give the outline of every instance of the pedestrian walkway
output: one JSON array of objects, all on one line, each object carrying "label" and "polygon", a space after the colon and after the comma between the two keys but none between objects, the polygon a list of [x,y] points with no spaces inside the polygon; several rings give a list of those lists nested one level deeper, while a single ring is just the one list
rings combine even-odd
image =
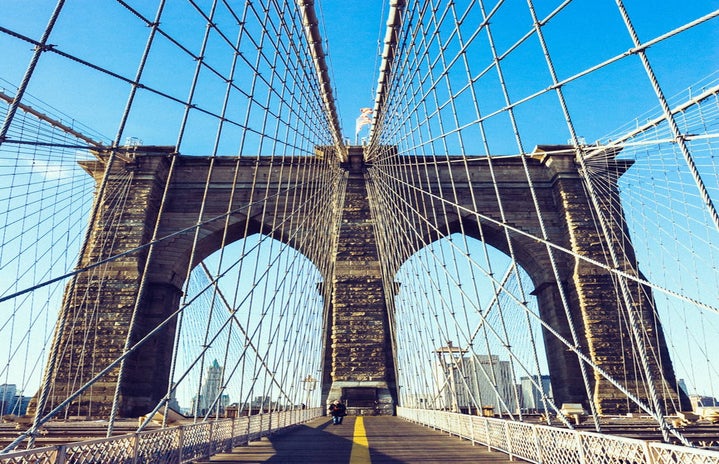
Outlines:
[{"label": "pedestrian walkway", "polygon": [[333,425],[330,417],[319,418],[280,434],[251,443],[247,446],[235,448],[232,452],[215,455],[211,460],[197,461],[205,463],[278,463],[387,464],[420,463],[424,464],[439,463],[510,463],[508,456],[502,453],[488,451],[485,446],[473,445],[469,442],[395,417],[384,416],[362,417],[347,416],[342,425]]}]

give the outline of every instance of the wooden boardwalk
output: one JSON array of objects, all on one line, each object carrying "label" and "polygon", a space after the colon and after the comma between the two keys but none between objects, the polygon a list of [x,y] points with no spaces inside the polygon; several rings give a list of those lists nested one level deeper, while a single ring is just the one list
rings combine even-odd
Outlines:
[{"label": "wooden boardwalk", "polygon": [[[329,417],[319,418],[280,434],[251,443],[247,446],[235,448],[231,453],[218,454],[210,460],[197,461],[204,463],[286,463],[349,464],[452,463],[510,463],[508,456],[502,453],[488,451],[486,447],[479,445],[473,446],[470,442],[408,422],[400,418],[387,416],[361,417],[360,427],[355,427],[358,418],[349,415],[341,425],[333,425]],[[370,450],[367,457],[367,444]],[[361,433],[363,425],[365,433]]]}]

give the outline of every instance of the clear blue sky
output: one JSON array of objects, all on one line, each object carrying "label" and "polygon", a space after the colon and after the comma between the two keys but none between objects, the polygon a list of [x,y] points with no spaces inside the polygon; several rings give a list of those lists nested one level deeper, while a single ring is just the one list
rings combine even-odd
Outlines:
[{"label": "clear blue sky", "polygon": [[[316,4],[318,18],[326,20],[322,32],[325,37],[325,49],[328,53],[338,110],[345,137],[353,136],[355,121],[361,107],[373,106],[380,50],[378,43],[384,37],[387,7],[382,1],[370,0],[365,2],[326,2],[322,5]],[[126,31],[113,22],[114,14],[125,15],[114,3],[91,0],[68,1],[49,41],[62,49],[132,77],[148,31],[142,28]],[[118,119],[128,91],[127,86],[114,84],[101,77],[89,85],[80,84],[90,73],[49,54],[41,58],[36,75],[28,91],[43,101],[110,137],[114,135]],[[0,25],[38,40],[56,2],[52,0],[0,0]],[[0,48],[3,52],[3,64],[0,68],[0,77],[17,86],[20,81],[31,55],[31,46],[0,33]],[[172,138],[163,142],[156,140],[148,133],[132,134],[156,143],[172,144]],[[186,91],[184,87],[177,89],[177,95],[184,98]],[[153,9],[145,5],[144,13],[152,17]],[[108,108],[101,114],[94,113],[91,108]],[[106,104],[109,97],[117,103],[111,105]],[[156,2],[140,2],[149,6]]]},{"label": "clear blue sky", "polygon": [[[336,99],[344,135],[353,140],[355,120],[363,106],[372,108],[389,1],[368,0],[363,2],[345,1],[326,1],[316,5],[323,27]],[[68,0],[49,42],[61,49],[129,77],[133,76],[148,30],[114,2],[94,0]],[[42,56],[28,92],[53,107],[110,138],[114,137],[129,88],[127,84],[100,75],[50,53]],[[615,2],[609,0],[575,0],[556,21],[557,27],[545,30],[561,78],[573,74],[628,49],[631,45],[616,12]],[[590,142],[610,132],[657,105],[645,79],[638,82],[634,79],[641,69],[613,67],[611,79],[602,71],[566,90],[574,109],[586,107],[587,111],[574,112],[579,132]],[[682,91],[699,79],[717,71],[719,60],[719,23],[716,19],[679,37],[670,39],[648,50],[660,81],[668,96]],[[719,8],[718,0],[634,0],[626,2],[641,40],[648,40]],[[124,135],[139,137],[149,144],[173,145],[177,135],[177,108],[166,109],[163,102],[147,98],[137,104],[147,113],[131,120]],[[0,0],[0,25],[34,39],[39,39],[56,0]],[[181,99],[186,97],[191,65],[172,55],[154,54],[148,68],[150,83],[161,83],[164,89]],[[0,33],[0,78],[18,85],[33,52],[30,44]],[[498,16],[493,24],[498,42],[505,47],[527,30],[526,0],[505,0],[506,14]],[[185,2],[171,0],[163,26],[197,48],[203,29],[203,23],[188,19]],[[513,80],[512,87],[520,97],[545,86],[530,69],[528,60],[506,64]],[[564,143],[567,131],[561,123],[558,130],[548,122],[539,118],[530,130],[538,143]],[[546,15],[559,1],[535,1],[539,17]],[[138,0],[134,4],[152,18],[156,2]],[[486,96],[491,106],[501,99],[495,94]],[[487,0],[487,10],[498,2]],[[205,154],[200,145],[194,154]],[[510,27],[515,23],[522,25],[518,30]],[[512,152],[511,142],[506,152]],[[229,150],[222,154],[237,154]]]},{"label": "clear blue sky", "polygon": [[[384,37],[389,2],[368,0],[361,2],[317,2],[316,7],[320,19],[325,19],[323,28],[338,108],[344,135],[353,138],[355,120],[361,107],[373,106],[381,41]],[[127,76],[133,76],[147,33],[146,27],[130,22],[125,10],[111,2],[76,0],[67,2],[50,41],[61,49],[102,65]],[[109,137],[113,135],[129,88],[102,76],[87,83],[88,71],[50,54],[44,54],[28,92]],[[567,9],[567,21],[560,14],[554,22],[559,26],[545,31],[553,55],[558,63],[558,73],[563,77],[629,48],[630,44],[625,31],[614,27],[621,26],[613,1],[575,0]],[[685,89],[697,79],[715,71],[719,56],[718,21],[712,21],[679,38],[671,39],[649,50],[661,83],[668,95]],[[718,0],[655,1],[626,2],[641,40],[647,40],[719,8]],[[634,82],[609,80],[600,72],[597,80],[588,79],[586,83],[594,89],[610,81],[614,91],[623,86],[624,92],[609,95],[603,101],[568,92],[575,102],[585,102],[592,110],[578,118],[578,127],[589,140],[605,135],[638,114],[629,113],[603,119],[592,114],[606,115],[616,113],[616,97],[638,98]],[[51,0],[0,0],[0,25],[34,38],[39,38],[55,3]],[[3,52],[3,64],[0,68],[0,77],[14,84],[19,83],[31,54],[31,45],[0,33],[0,48]],[[492,25],[500,47],[509,44],[527,25],[526,1],[507,0],[502,8],[511,14],[499,15]],[[203,28],[200,22],[185,25],[188,14],[182,2],[168,2],[164,26],[173,31],[172,20],[178,20],[174,32],[196,31],[186,42],[198,45]],[[156,128],[156,134],[149,133],[147,124],[130,122],[127,133],[157,144],[173,144],[176,130]],[[180,64],[171,61],[162,64],[178,84],[167,78],[163,85],[181,99],[186,97],[189,65],[180,70]],[[535,2],[539,17],[549,13],[559,2]],[[153,16],[155,2],[135,2],[140,10],[149,17]],[[528,72],[522,81],[509,82],[516,88],[530,87],[535,78]],[[656,104],[648,97],[644,110],[650,110]],[[511,33],[513,21],[522,26]],[[496,2],[487,1],[486,9],[490,9]],[[644,86],[646,96],[651,97],[648,87]]]}]

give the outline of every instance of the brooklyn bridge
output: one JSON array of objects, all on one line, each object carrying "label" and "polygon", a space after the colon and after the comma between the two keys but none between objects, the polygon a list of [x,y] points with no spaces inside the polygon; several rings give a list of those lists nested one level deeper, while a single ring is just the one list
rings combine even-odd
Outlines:
[{"label": "brooklyn bridge", "polygon": [[[719,215],[715,206],[719,194],[719,5],[701,1],[626,4],[622,2],[485,0],[373,2],[339,6],[306,0],[67,1],[0,4],[0,177],[0,450],[0,463],[51,462],[422,462],[663,463],[719,463]],[[336,400],[345,403],[348,415],[340,427],[329,427],[328,405]]]}]

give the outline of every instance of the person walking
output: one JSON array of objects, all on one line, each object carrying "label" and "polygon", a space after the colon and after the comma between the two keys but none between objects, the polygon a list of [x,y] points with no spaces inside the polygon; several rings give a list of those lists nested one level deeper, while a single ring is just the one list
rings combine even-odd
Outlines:
[{"label": "person walking", "polygon": [[342,424],[343,417],[346,415],[346,407],[340,400],[336,400],[329,405],[329,411],[331,415],[333,420],[333,424],[336,425]]}]

